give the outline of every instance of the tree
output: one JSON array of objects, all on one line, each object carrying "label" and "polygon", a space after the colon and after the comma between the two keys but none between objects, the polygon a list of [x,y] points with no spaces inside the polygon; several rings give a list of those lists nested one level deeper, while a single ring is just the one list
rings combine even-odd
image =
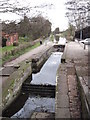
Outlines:
[{"label": "tree", "polygon": [[39,36],[43,36],[41,37],[45,36],[46,36],[46,37],[50,35],[51,31],[51,24],[48,19],[47,21],[44,17],[40,16],[36,16],[38,17],[33,17],[31,20],[32,23],[31,28],[32,34],[35,39]]},{"label": "tree", "polygon": [[17,31],[17,26],[14,20],[13,22],[11,22],[7,24],[4,22],[2,22],[2,30],[7,33],[16,33]]},{"label": "tree", "polygon": [[[34,9],[35,13],[38,12],[37,15],[40,11],[36,9],[41,8],[46,8],[50,9],[52,5],[53,7],[53,4],[45,4],[37,5],[32,7],[30,2],[28,1],[30,0],[24,0],[26,1],[21,0],[23,1],[22,2],[18,0],[0,0],[0,13],[4,13],[2,14],[7,13],[9,13],[18,15],[22,17],[27,16],[31,17],[30,16],[32,15],[30,14],[33,9]],[[25,4],[22,3],[25,2]],[[7,19],[8,21],[8,18]]]},{"label": "tree", "polygon": [[31,11],[29,10],[31,9],[30,6],[25,5],[27,6],[22,6],[20,2],[16,0],[15,1],[9,0],[1,0],[0,3],[0,13],[8,13],[6,12],[14,13],[19,15],[23,15]]},{"label": "tree", "polygon": [[22,36],[28,36],[30,33],[30,20],[27,16],[23,16],[25,17],[17,24],[18,30],[19,35]]},{"label": "tree", "polygon": [[[35,39],[39,37],[37,36],[48,36],[50,34],[51,30],[51,23],[47,20],[44,18],[40,16],[37,16],[36,18],[36,16],[32,18],[30,16],[31,9],[35,9],[37,12],[37,8],[47,8],[45,7],[49,8],[53,5],[51,4],[45,4],[37,5],[32,7],[30,3],[23,5],[22,4],[19,0],[1,0],[0,3],[0,13],[13,13],[10,15],[14,14],[18,14],[16,15],[22,16],[22,20],[21,18],[18,24],[17,21],[8,21],[8,22],[7,24],[5,20],[5,22],[2,22],[3,30],[4,31],[8,33],[18,32],[20,36],[31,36]],[[27,17],[28,15],[29,13],[29,17]],[[6,19],[8,20],[8,18]],[[26,1],[27,3],[27,0]]]},{"label": "tree", "polygon": [[75,33],[75,27],[71,24],[69,22],[69,26],[67,30],[68,30],[68,34],[73,37],[74,37]]},{"label": "tree", "polygon": [[37,39],[37,38],[45,36],[46,37],[48,37],[50,35],[51,31],[51,25],[50,21],[41,16],[34,17],[30,19],[26,16],[25,15],[23,19],[21,19],[21,21],[19,23],[11,22],[7,24],[4,22],[3,21],[2,27],[3,29],[2,30],[7,33],[13,33],[18,32],[19,33],[19,37],[20,36],[26,37],[24,36],[31,37],[33,39]]},{"label": "tree", "polygon": [[90,1],[88,0],[68,0],[68,3],[67,1],[66,5],[68,12],[67,10],[66,15],[68,18],[70,23],[72,23],[75,27],[76,25],[76,29],[79,30],[83,28],[89,24],[86,22],[90,21],[90,19],[88,15],[90,14],[88,14],[90,11]]},{"label": "tree", "polygon": [[58,26],[55,30],[55,34],[59,34],[59,28]]}]

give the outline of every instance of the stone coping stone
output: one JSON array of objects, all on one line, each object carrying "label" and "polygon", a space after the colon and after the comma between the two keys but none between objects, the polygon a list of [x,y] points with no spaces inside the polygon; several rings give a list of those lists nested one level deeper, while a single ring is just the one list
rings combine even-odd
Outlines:
[{"label": "stone coping stone", "polygon": [[[34,54],[31,59],[32,59],[32,62],[38,62],[41,57],[45,55],[45,53],[50,52],[48,51],[52,49],[50,48],[53,48],[53,46],[44,50],[37,54]],[[48,53],[48,54],[49,54],[50,53]]]},{"label": "stone coping stone", "polygon": [[70,118],[70,112],[69,108],[57,108],[56,111],[55,117],[57,120],[57,118],[61,119],[62,118],[67,118],[65,119]]},{"label": "stone coping stone", "polygon": [[54,120],[55,114],[54,113],[42,112],[34,112],[31,117],[31,119],[45,119],[43,120],[49,119],[47,120],[51,119]]},{"label": "stone coping stone", "polygon": [[67,78],[67,72],[66,67],[67,69],[66,63],[62,63],[62,65],[61,63],[57,71],[57,75],[56,84],[57,82],[56,87],[56,107],[55,110],[56,108],[55,114],[55,118],[57,119],[58,118],[62,119],[60,118],[70,118],[70,111],[69,106],[70,108],[69,103],[68,91]]},{"label": "stone coping stone", "polygon": [[64,94],[60,95],[62,94],[56,94],[58,95],[57,98],[57,108],[69,108],[69,99],[68,95]]},{"label": "stone coping stone", "polygon": [[8,66],[6,67],[5,67],[1,70],[0,75],[1,76],[8,76],[12,74],[13,72],[17,70],[18,69],[12,66]]}]

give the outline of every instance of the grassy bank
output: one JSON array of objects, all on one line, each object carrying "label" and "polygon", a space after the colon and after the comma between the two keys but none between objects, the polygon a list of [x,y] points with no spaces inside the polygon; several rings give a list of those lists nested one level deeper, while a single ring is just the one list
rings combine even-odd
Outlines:
[{"label": "grassy bank", "polygon": [[[12,45],[8,46],[7,46],[0,48],[0,52],[2,48],[2,54],[6,52],[8,52],[12,50],[13,50],[19,46],[15,46]],[[26,44],[31,41],[28,39],[30,38],[21,37],[19,37],[19,41],[18,41],[20,46],[20,44]]]},{"label": "grassy bank", "polygon": [[2,48],[2,54],[7,51],[8,52],[14,49],[15,47],[16,49],[16,46],[10,45],[11,46],[7,46],[0,48],[1,50]]},{"label": "grassy bank", "polygon": [[[2,58],[2,65],[5,65],[3,64],[14,59],[27,52],[41,45],[40,44],[38,41],[36,44],[25,49],[21,50],[17,52],[16,53],[15,55],[11,55],[11,54]],[[13,46],[9,46],[7,47],[2,49],[2,52],[6,51],[7,48],[7,51],[10,51],[14,49],[14,47]]]}]

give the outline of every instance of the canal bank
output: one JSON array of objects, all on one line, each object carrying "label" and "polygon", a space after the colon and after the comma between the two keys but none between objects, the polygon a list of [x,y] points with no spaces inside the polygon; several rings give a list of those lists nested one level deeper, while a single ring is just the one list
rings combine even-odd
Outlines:
[{"label": "canal bank", "polygon": [[[60,61],[60,57],[58,58],[55,56],[59,55],[57,56],[61,56],[60,51],[63,51],[64,48],[57,45],[52,46],[54,45],[53,44],[49,45],[47,43],[47,47],[46,44],[44,49],[43,47],[43,51],[38,51],[38,55],[36,50],[36,55],[34,52],[33,56],[32,56],[24,61],[18,64],[13,64],[12,65],[13,61],[9,64],[8,64],[4,67],[8,68],[7,67],[15,68],[15,72],[13,69],[12,72],[8,74],[8,80],[10,81],[5,81],[4,85],[6,85],[6,87],[2,88],[6,91],[3,93],[7,93],[3,96],[3,104],[4,108],[2,108],[6,111],[3,112],[3,116],[4,116],[4,112],[7,117],[7,113],[9,117],[10,108],[8,111],[8,106],[12,105],[13,106],[11,103],[17,101],[15,100],[19,98],[18,94],[19,95],[20,94],[22,87],[23,83],[26,82],[28,83],[29,82],[32,80],[32,73],[34,73],[39,72],[41,68],[50,55],[54,52],[58,52],[54,54],[53,53],[53,58],[54,56],[56,60],[56,63],[55,61],[51,61],[51,59],[49,60],[52,62],[51,67],[53,64],[55,67],[57,62],[58,63],[57,66],[58,68],[58,65]],[[50,88],[49,86],[47,90],[47,91],[51,92],[49,96],[50,98],[50,95],[55,97],[55,85],[54,87],[53,85],[54,89],[52,88],[50,90],[51,85]],[[48,115],[53,116],[54,114],[55,113],[51,114],[48,114],[47,112],[47,117]],[[5,83],[8,82],[10,83],[8,84],[5,84]],[[3,70],[3,75],[5,74]],[[50,80],[54,81],[50,78],[49,80]],[[46,93],[46,88],[44,90]],[[15,112],[13,108],[13,113]],[[55,78],[56,78],[56,74],[54,77]],[[48,63],[49,67],[50,67],[50,66]],[[57,71],[57,68],[55,69]],[[52,70],[52,75],[53,73],[53,72]],[[54,70],[53,68],[51,69]],[[23,102],[22,105],[24,104]],[[53,78],[53,76],[51,77]],[[13,86],[14,84],[14,88]],[[24,96],[23,94],[22,96]],[[51,70],[50,71],[51,73]],[[19,110],[19,107],[18,108]],[[9,112],[6,112],[7,111]]]},{"label": "canal bank", "polygon": [[[19,58],[15,59],[17,60],[11,61],[11,62],[6,64],[4,68],[2,70],[2,75],[1,73],[2,79],[2,109],[4,110],[11,104],[13,100],[15,100],[20,93],[22,86],[23,83],[29,76],[31,79],[32,75],[32,58],[35,59],[39,58],[38,59],[38,62],[37,60],[38,66],[36,67],[41,66],[38,68],[42,68],[41,67],[48,58],[50,55],[52,51],[53,44],[51,43],[50,42],[47,46],[43,45],[42,45],[36,49],[35,49],[32,51],[27,53]],[[46,60],[45,58],[46,55]],[[42,52],[41,50],[42,48]]]},{"label": "canal bank", "polygon": [[[17,118],[17,117],[22,118],[30,118],[36,116],[36,114],[37,114],[41,114],[38,116],[40,117],[40,115],[41,115],[43,118],[45,114],[47,117],[48,118],[53,117],[54,119],[55,107],[55,97],[54,93],[55,95],[56,75],[57,69],[59,64],[60,64],[62,52],[54,52],[49,58],[46,62],[41,69],[39,73],[33,75],[31,79],[30,77],[27,82],[27,79],[25,83],[24,82],[23,91],[24,89],[23,93],[25,94],[29,94],[28,98],[25,103],[25,104],[21,110],[12,117]],[[8,111],[6,111],[4,115],[8,117],[9,117],[9,111],[12,109],[8,109]],[[18,101],[20,102],[19,99]],[[14,108],[16,108],[15,106]]]},{"label": "canal bank", "polygon": [[90,118],[90,87],[88,66],[88,49],[84,49],[78,42],[70,42],[68,43],[67,43],[65,48],[64,53],[61,60],[62,64],[60,65],[58,70],[57,73],[57,79],[56,99],[56,103],[55,118]]},{"label": "canal bank", "polygon": [[45,63],[41,69],[37,74],[33,74],[32,79],[32,80],[29,84],[28,82],[28,87],[26,86],[25,85],[23,89],[26,94],[29,94],[29,96],[22,109],[17,112],[17,113],[12,116],[12,118],[32,118],[37,119],[38,116],[40,119],[42,115],[42,118],[46,118],[48,117],[44,117],[47,116],[49,117],[47,118],[54,117],[55,111],[55,97],[54,93],[55,95],[56,79],[56,74],[58,66],[60,63],[61,57],[61,53],[55,52],[56,53],[52,53],[48,60]]}]

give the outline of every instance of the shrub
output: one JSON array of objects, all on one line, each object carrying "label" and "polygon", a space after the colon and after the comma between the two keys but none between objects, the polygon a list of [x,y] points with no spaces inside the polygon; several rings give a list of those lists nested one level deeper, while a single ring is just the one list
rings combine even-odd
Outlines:
[{"label": "shrub", "polygon": [[20,44],[18,42],[14,41],[13,46],[18,46]]}]

